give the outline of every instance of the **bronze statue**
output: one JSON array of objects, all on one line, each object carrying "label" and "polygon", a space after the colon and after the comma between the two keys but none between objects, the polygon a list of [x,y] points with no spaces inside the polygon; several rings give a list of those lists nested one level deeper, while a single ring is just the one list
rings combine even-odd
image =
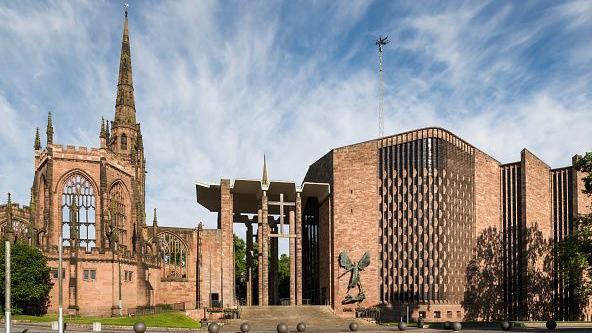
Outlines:
[{"label": "bronze statue", "polygon": [[[370,255],[368,251],[366,251],[360,260],[356,263],[352,263],[346,251],[342,251],[339,256],[339,262],[340,266],[347,270],[341,276],[351,272],[350,278],[347,291],[347,294],[341,304],[361,303],[365,299],[365,295],[363,287],[360,281],[360,272],[370,265]],[[357,295],[355,297],[350,295],[349,292],[352,289],[356,287],[357,286],[359,290]]]}]

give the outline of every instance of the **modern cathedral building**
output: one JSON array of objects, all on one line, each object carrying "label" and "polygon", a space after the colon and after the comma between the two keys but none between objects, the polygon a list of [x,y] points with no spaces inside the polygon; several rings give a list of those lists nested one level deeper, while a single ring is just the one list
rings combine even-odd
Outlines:
[{"label": "modern cathedral building", "polygon": [[[35,141],[35,171],[29,207],[11,203],[0,206],[0,229],[5,240],[26,242],[42,250],[53,270],[54,287],[51,293],[49,312],[57,309],[58,242],[64,238],[64,308],[70,313],[102,315],[130,313],[140,308],[166,304],[188,309],[245,305],[329,305],[337,315],[352,316],[362,309],[379,308],[384,316],[406,313],[432,321],[503,318],[511,319],[590,318],[590,312],[578,313],[572,305],[572,287],[558,275],[554,258],[557,242],[572,232],[577,215],[591,212],[592,198],[583,194],[582,175],[571,166],[553,169],[525,148],[518,162],[501,163],[445,129],[426,128],[333,149],[311,165],[302,183],[269,180],[265,162],[262,179],[223,179],[217,183],[198,182],[196,186],[197,203],[218,215],[217,229],[158,227],[155,209],[151,227],[146,224],[145,189],[145,158],[140,124],[135,109],[127,12],[124,23],[114,120],[101,123],[98,149],[54,144],[52,119],[48,117],[46,146],[42,147],[38,130]],[[246,299],[237,299],[232,226],[245,223],[248,267]],[[290,296],[283,303],[278,292],[278,241],[281,237],[289,240],[290,274]]]}]

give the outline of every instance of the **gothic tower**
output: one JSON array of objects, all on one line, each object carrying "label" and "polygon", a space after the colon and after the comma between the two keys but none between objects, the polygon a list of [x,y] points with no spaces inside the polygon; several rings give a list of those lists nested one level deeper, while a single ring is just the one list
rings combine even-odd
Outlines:
[{"label": "gothic tower", "polygon": [[120,60],[115,109],[115,117],[111,124],[111,129],[110,134],[108,122],[105,130],[101,129],[101,139],[104,135],[109,150],[131,163],[134,169],[135,176],[132,188],[134,201],[132,204],[136,206],[137,216],[136,220],[139,225],[145,225],[145,163],[142,134],[141,135],[140,123],[136,123],[136,112],[134,94],[128,21],[128,13],[126,9],[125,13]]}]

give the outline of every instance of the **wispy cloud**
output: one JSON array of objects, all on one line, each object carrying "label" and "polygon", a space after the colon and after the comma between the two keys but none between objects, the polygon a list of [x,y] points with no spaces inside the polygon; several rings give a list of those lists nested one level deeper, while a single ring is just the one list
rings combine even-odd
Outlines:
[{"label": "wispy cloud", "polygon": [[[372,138],[377,134],[377,88],[375,34],[389,34],[394,41],[385,49],[386,111],[386,133],[433,125],[447,127],[503,162],[518,160],[520,148],[528,147],[555,168],[569,163],[571,155],[591,149],[585,130],[592,126],[592,75],[589,40],[591,34],[589,0],[564,3],[472,2],[431,3],[419,2],[254,2],[179,1],[132,3],[130,14],[131,43],[138,118],[142,125],[148,162],[147,207],[159,207],[162,224],[192,227],[201,219],[214,226],[214,219],[195,204],[194,180],[217,180],[221,177],[259,177],[263,153],[267,153],[271,178],[301,181],[308,165],[332,148]],[[0,116],[8,121],[1,123],[0,192],[15,191],[20,202],[26,201],[32,178],[32,144],[34,127],[44,125],[47,110],[53,110],[58,143],[97,146],[100,117],[113,115],[122,21],[121,9],[117,3],[90,1],[86,2],[6,3],[0,6],[0,49],[7,50],[0,59]]]}]

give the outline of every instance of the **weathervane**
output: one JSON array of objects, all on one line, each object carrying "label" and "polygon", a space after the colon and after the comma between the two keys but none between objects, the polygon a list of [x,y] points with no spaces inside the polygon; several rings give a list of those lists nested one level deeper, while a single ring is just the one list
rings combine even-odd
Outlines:
[{"label": "weathervane", "polygon": [[375,44],[379,47],[379,51],[382,52],[382,46],[386,45],[386,44],[390,43],[389,37],[387,36],[383,37],[380,35],[376,41]]},{"label": "weathervane", "polygon": [[129,3],[124,3],[125,11],[125,12],[126,17],[128,13]]}]

